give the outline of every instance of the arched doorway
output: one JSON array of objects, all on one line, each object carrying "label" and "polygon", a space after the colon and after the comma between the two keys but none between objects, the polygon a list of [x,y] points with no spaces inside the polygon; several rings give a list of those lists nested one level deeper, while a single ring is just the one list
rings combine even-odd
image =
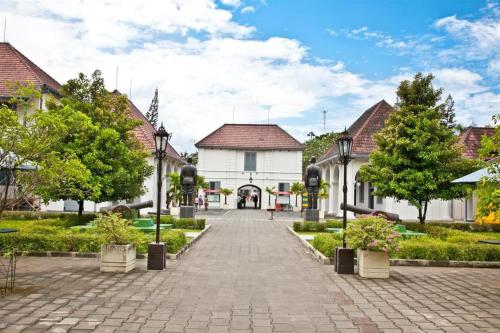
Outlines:
[{"label": "arched doorway", "polygon": [[[247,184],[242,186],[238,188],[237,195],[237,205],[238,209],[261,209],[262,190],[257,186],[251,184]],[[255,195],[258,199],[256,207],[253,199]]]}]

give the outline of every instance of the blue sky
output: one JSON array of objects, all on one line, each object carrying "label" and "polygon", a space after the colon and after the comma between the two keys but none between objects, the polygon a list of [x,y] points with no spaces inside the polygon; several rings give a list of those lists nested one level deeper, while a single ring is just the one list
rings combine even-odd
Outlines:
[{"label": "blue sky", "polygon": [[119,68],[118,89],[131,95],[131,99],[145,113],[157,86],[160,94],[160,117],[174,134],[174,146],[181,151],[194,149],[192,143],[226,122],[232,122],[234,109],[236,123],[266,123],[270,114],[270,122],[279,124],[303,141],[309,131],[323,133],[321,109],[327,110],[327,131],[338,130],[350,125],[365,109],[383,99],[391,103],[395,101],[395,89],[400,81],[409,78],[419,71],[435,73],[435,85],[442,87],[456,99],[457,120],[466,125],[486,125],[500,105],[500,6],[498,1],[368,1],[200,0],[105,1],[37,0],[7,1],[0,2],[0,18],[7,18],[7,40],[62,83],[80,72],[90,73],[97,68],[102,70],[109,88],[115,89],[116,68]]}]

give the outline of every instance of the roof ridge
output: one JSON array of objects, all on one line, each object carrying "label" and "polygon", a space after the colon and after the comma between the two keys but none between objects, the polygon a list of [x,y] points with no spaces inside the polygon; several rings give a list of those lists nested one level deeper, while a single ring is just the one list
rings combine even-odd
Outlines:
[{"label": "roof ridge", "polygon": [[[352,138],[354,139],[356,137],[365,129],[370,120],[373,116],[378,111],[380,107],[383,103],[385,103],[389,104],[383,99],[377,103],[373,106],[371,107],[376,107],[370,113],[365,121],[358,130],[353,136]],[[367,112],[369,110],[368,108]]]}]

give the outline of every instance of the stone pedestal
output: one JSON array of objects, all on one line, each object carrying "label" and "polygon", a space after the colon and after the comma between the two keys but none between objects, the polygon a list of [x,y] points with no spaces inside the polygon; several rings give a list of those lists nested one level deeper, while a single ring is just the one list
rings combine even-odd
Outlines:
[{"label": "stone pedestal", "polygon": [[180,218],[194,218],[195,214],[195,207],[193,206],[181,206],[180,209]]},{"label": "stone pedestal", "polygon": [[389,257],[387,253],[380,251],[369,251],[357,250],[358,266],[358,272],[361,277],[370,278],[389,278]]},{"label": "stone pedestal", "polygon": [[148,255],[147,270],[163,270],[166,265],[166,248],[165,243],[159,242],[161,243],[150,243],[148,246]]},{"label": "stone pedestal", "polygon": [[308,221],[319,222],[319,210],[317,209],[305,209],[304,212],[304,221]]},{"label": "stone pedestal", "polygon": [[101,255],[100,272],[116,272],[123,273],[128,272],[134,269],[136,264],[136,246],[132,244],[125,245],[107,244],[101,244]]},{"label": "stone pedestal", "polygon": [[354,274],[354,250],[346,248],[335,248],[335,254],[334,263],[335,271],[339,274]]}]

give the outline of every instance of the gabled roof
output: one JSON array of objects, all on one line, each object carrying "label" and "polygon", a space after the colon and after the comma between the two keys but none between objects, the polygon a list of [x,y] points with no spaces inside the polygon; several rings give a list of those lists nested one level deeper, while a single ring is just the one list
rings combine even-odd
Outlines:
[{"label": "gabled roof", "polygon": [[[151,124],[138,108],[134,105],[132,101],[128,100],[128,104],[131,112],[131,116],[136,119],[142,121],[142,124],[135,128],[134,130],[136,138],[142,143],[144,144],[145,148],[151,151],[155,151],[155,144],[153,135],[156,131],[152,124]],[[167,156],[181,162],[185,162],[182,158],[173,147],[169,143],[167,146]]]},{"label": "gabled roof", "polygon": [[[381,101],[369,108],[348,128],[348,133],[353,139],[353,143],[352,154],[368,154],[375,149],[377,146],[373,138],[373,135],[380,131],[385,126],[385,122],[394,110],[394,108],[384,100]],[[335,143],[320,157],[319,161],[325,160],[334,156],[338,153],[337,144]]]},{"label": "gabled roof", "polygon": [[470,126],[465,129],[459,136],[459,143],[465,147],[462,155],[466,158],[470,159],[479,158],[478,150],[481,145],[481,138],[484,136],[492,136],[494,133],[494,128],[482,127],[474,127]]},{"label": "gabled roof", "polygon": [[38,88],[44,88],[51,92],[56,94],[61,87],[59,83],[39,67],[32,62],[9,43],[4,42],[0,44],[0,97],[11,97],[12,92],[7,88],[6,83],[9,82],[24,82],[28,81],[33,83]]},{"label": "gabled roof", "polygon": [[225,124],[195,144],[196,148],[218,148],[242,150],[244,149],[257,150],[303,150],[303,145],[279,126],[274,124]]}]

